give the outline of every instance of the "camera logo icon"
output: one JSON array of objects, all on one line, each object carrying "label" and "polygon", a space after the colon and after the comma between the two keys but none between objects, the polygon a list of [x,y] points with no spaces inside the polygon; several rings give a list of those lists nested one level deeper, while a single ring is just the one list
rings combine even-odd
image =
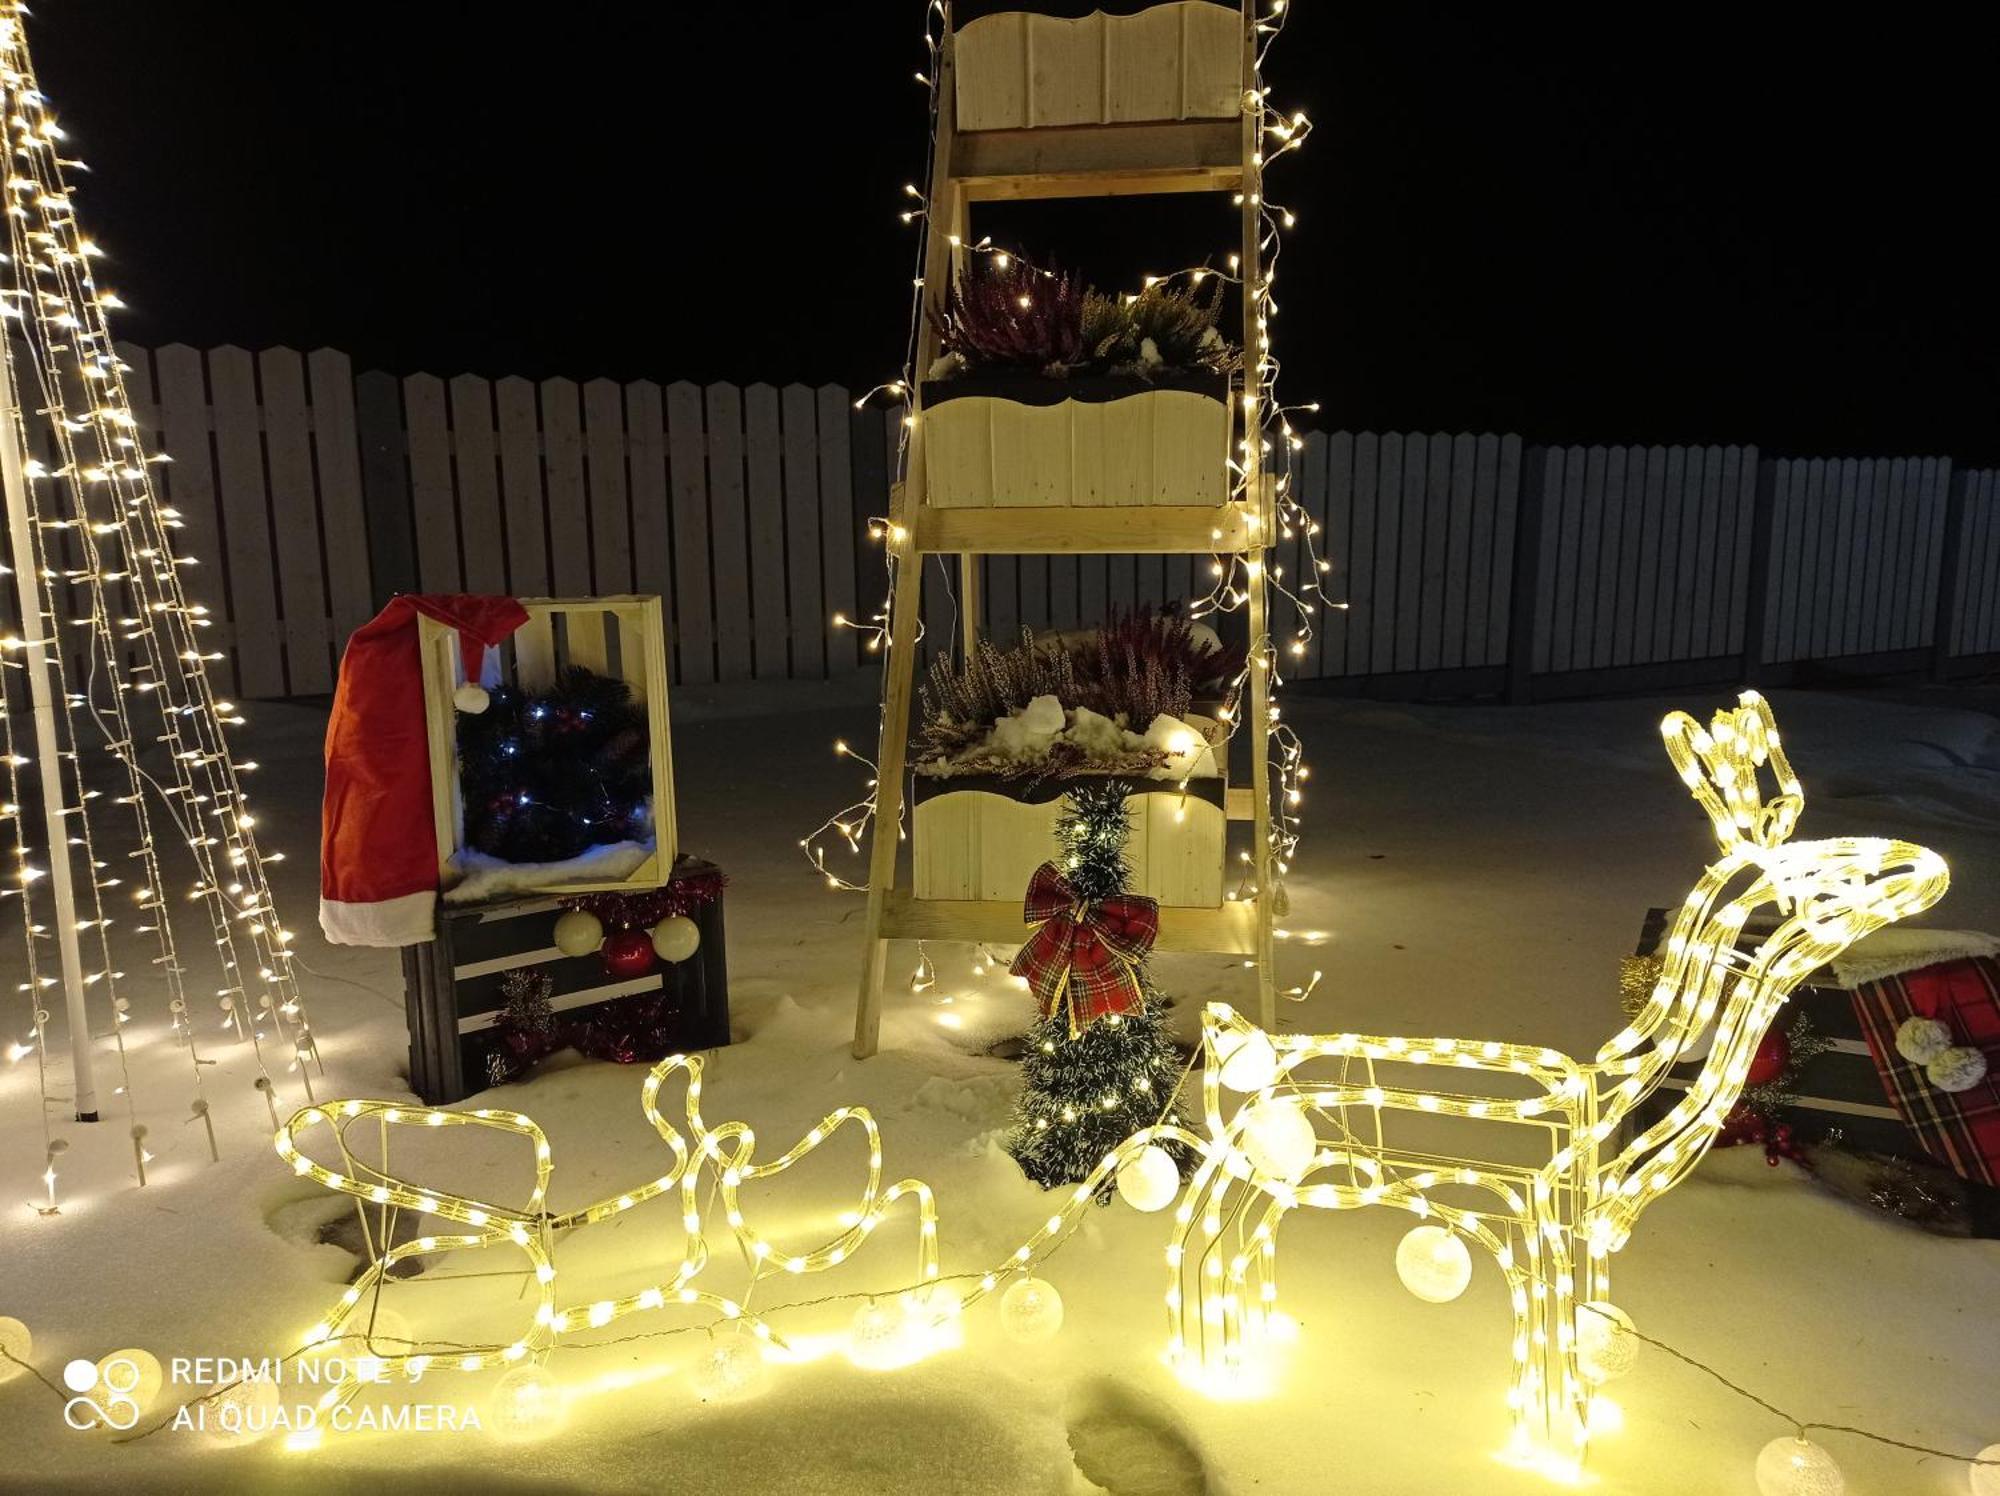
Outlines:
[{"label": "camera logo icon", "polygon": [[81,1357],[70,1361],[63,1370],[63,1383],[75,1395],[64,1404],[64,1420],[71,1428],[84,1431],[104,1427],[121,1432],[134,1428],[142,1410],[138,1395],[144,1376],[141,1366],[131,1358],[117,1354],[100,1364]]}]

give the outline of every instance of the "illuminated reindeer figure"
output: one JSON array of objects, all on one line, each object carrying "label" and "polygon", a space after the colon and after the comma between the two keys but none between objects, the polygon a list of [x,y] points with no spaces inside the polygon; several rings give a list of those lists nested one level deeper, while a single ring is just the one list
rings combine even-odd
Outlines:
[{"label": "illuminated reindeer figure", "polygon": [[[1743,1089],[1755,1047],[1795,984],[1866,933],[1931,906],[1948,887],[1947,867],[1936,854],[1908,842],[1855,837],[1787,844],[1804,801],[1765,701],[1748,691],[1705,730],[1683,712],[1667,716],[1662,727],[1669,755],[1712,823],[1721,853],[1685,900],[1663,950],[1663,971],[1644,1008],[1586,1064],[1549,1049],[1502,1042],[1359,1035],[1269,1036],[1223,1004],[1210,1005],[1204,1018],[1206,1139],[1175,1128],[1152,1129],[1119,1150],[1122,1160],[1144,1139],[1177,1137],[1199,1146],[1202,1158],[1178,1205],[1167,1298],[1171,1357],[1203,1376],[1232,1376],[1274,1312],[1277,1227],[1291,1208],[1399,1207],[1440,1228],[1427,1239],[1463,1272],[1464,1251],[1444,1234],[1492,1253],[1509,1288],[1514,1316],[1511,1393],[1517,1449],[1573,1471],[1584,1455],[1591,1384],[1579,1339],[1615,1334],[1608,1307],[1610,1254],[1625,1246],[1640,1211],[1687,1173],[1711,1145]],[[1701,1071],[1666,1116],[1617,1147],[1628,1116],[1707,1040]],[[1771,907],[1778,926],[1749,952],[1737,944],[1752,913]],[[1496,1134],[1497,1149],[1459,1147],[1474,1127]],[[1251,1093],[1233,1115],[1224,1117],[1223,1089]],[[1766,768],[1777,786],[1767,802],[1758,781]]]}]

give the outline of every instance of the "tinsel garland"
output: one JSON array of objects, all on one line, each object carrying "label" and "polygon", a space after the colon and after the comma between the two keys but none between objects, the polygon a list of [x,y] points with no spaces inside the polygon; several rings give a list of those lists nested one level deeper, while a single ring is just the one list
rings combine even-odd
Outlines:
[{"label": "tinsel garland", "polygon": [[665,991],[628,997],[603,1005],[596,1015],[571,1018],[554,1012],[550,1001],[554,979],[540,968],[530,967],[508,973],[501,987],[508,1000],[494,1026],[503,1047],[488,1054],[488,1083],[497,1084],[522,1079],[541,1061],[563,1049],[574,1049],[589,1058],[624,1064],[655,1062],[677,1049],[681,1015],[677,995]]},{"label": "tinsel garland", "polygon": [[678,874],[660,888],[633,892],[604,892],[566,897],[559,901],[564,908],[587,912],[599,918],[606,930],[650,929],[666,918],[690,915],[720,899],[728,878],[719,868]]}]

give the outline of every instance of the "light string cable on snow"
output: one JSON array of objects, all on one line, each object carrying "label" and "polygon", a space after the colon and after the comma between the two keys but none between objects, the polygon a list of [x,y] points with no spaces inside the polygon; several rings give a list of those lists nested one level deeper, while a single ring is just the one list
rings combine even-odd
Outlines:
[{"label": "light string cable on snow", "polygon": [[[124,642],[142,657],[124,680],[118,650],[99,646],[111,684],[110,724],[94,689],[86,702],[131,773],[154,785],[195,859],[199,878],[190,896],[205,903],[226,982],[217,994],[227,1025],[252,1041],[264,1069],[256,1032],[267,1017],[281,1033],[289,1025],[293,1061],[310,1098],[307,1062],[318,1057],[287,949],[292,936],[277,921],[264,864],[282,853],[259,854],[248,806],[222,736],[222,722],[241,723],[234,706],[216,698],[208,678],[198,632],[209,625],[205,609],[190,602],[180,581],[171,532],[181,527],[179,513],[157,502],[148,468],[165,457],[144,454],[104,312],[122,302],[97,288],[89,262],[100,251],[80,234],[66,187],[55,143],[63,138],[35,85],[15,18],[2,19],[15,167],[9,183],[17,265],[35,278],[14,297],[32,312],[45,362],[41,382],[59,452],[54,471],[38,467],[35,476],[67,483],[85,535],[115,535],[129,570],[107,575],[101,556],[79,580],[89,583],[100,641],[113,637],[104,583],[121,581],[137,614],[122,623]],[[139,764],[123,693],[155,697],[175,783],[161,786]],[[72,413],[66,399],[60,352],[71,354],[86,413]],[[157,872],[150,897],[170,950],[172,935]],[[109,516],[91,514],[91,492],[104,494]],[[252,1006],[249,990],[251,969],[263,988]]]},{"label": "light string cable on snow", "polygon": [[[1262,172],[1272,161],[1302,146],[1312,127],[1304,113],[1275,117],[1261,79],[1264,57],[1283,26],[1287,11],[1281,0],[1257,24],[1256,77],[1246,106],[1257,109],[1256,148],[1260,274],[1256,286],[1246,282],[1239,254],[1230,254],[1227,272],[1208,264],[1143,278],[1147,287],[1185,277],[1197,286],[1211,274],[1236,285],[1254,303],[1258,345],[1242,350],[1246,383],[1255,384],[1257,420],[1247,421],[1244,442],[1259,440],[1267,463],[1275,446],[1278,471],[1271,476],[1278,536],[1271,543],[1297,546],[1303,575],[1287,578],[1283,563],[1239,554],[1211,557],[1212,585],[1189,606],[1190,618],[1240,609],[1248,600],[1242,568],[1256,566],[1268,587],[1291,606],[1294,621],[1287,652],[1304,657],[1316,636],[1315,615],[1324,607],[1345,608],[1327,599],[1320,584],[1331,565],[1317,553],[1322,527],[1296,494],[1290,459],[1304,444],[1289,420],[1294,410],[1318,411],[1317,404],[1286,408],[1277,397],[1279,363],[1271,348],[1270,323],[1278,311],[1271,290],[1282,245],[1280,231],[1296,222],[1294,213],[1262,196]],[[1277,785],[1270,826],[1273,869],[1280,880],[1288,872],[1300,837],[1303,783],[1309,776],[1302,743],[1272,700],[1268,728],[1270,762]],[[867,392],[854,403],[861,409],[877,394],[894,395],[904,407],[897,444],[897,473],[906,478],[910,429],[914,423],[915,364],[924,320],[924,265],[931,206],[915,184],[905,184],[904,223],[923,222],[912,281],[911,321],[901,376]],[[857,858],[878,804],[879,778],[869,779],[864,797],[834,813],[799,841],[809,864],[835,890],[866,891],[867,885],[840,875],[828,864],[827,845],[836,835]],[[929,89],[930,119],[926,181],[936,157],[940,99],[937,63],[942,44],[936,23],[949,20],[941,0],[931,0],[926,10],[925,43],[932,65],[916,77]],[[832,625],[859,631],[870,654],[887,651],[898,546],[885,546],[889,577],[886,600],[865,623],[835,613]],[[1252,670],[1265,670],[1273,693],[1283,682],[1276,651],[1269,635],[1250,642],[1244,669],[1231,684],[1230,697],[1240,701]],[[1014,250],[946,235],[953,249],[997,256],[1001,269],[1013,260],[1048,275]],[[1250,500],[1247,464],[1232,462],[1234,501]],[[1220,713],[1228,737],[1240,726],[1241,712],[1232,703]],[[870,521],[870,535],[894,543],[893,521]],[[836,754],[852,754],[845,742],[837,742]],[[938,559],[949,590],[950,568]],[[1281,142],[1275,150],[1265,149],[1269,136]],[[1247,877],[1237,897],[1251,894]],[[884,661],[884,722],[888,664]]]}]

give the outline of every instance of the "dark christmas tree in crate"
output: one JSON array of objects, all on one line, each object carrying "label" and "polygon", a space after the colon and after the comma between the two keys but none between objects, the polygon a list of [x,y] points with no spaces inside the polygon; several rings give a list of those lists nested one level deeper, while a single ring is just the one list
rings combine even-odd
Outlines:
[{"label": "dark christmas tree in crate", "polygon": [[[1029,1178],[1046,1187],[1080,1182],[1129,1136],[1170,1117],[1185,1062],[1165,1029],[1166,1002],[1151,981],[1142,949],[1152,943],[1149,929],[1134,960],[1114,956],[1113,983],[1091,982],[1103,972],[1026,973],[1044,1003],[1043,1016],[1030,1031],[1023,1063],[1024,1082],[1007,1148]],[[1126,896],[1127,784],[1110,779],[1072,789],[1056,830],[1062,855],[1058,870],[1074,906],[1054,918],[1090,921],[1115,912]],[[1182,1149],[1167,1148],[1186,1169]],[[1023,961],[1034,953],[1033,941],[1023,951]]]}]

